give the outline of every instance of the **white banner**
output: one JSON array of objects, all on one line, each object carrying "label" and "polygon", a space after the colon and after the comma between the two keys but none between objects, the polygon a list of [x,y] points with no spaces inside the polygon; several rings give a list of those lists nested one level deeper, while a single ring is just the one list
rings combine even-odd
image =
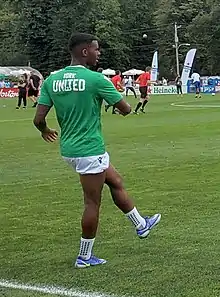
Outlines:
[{"label": "white banner", "polygon": [[158,51],[155,51],[154,55],[153,55],[151,74],[151,81],[155,81],[157,80],[158,70]]},{"label": "white banner", "polygon": [[[149,86],[148,89],[148,94],[159,95],[166,95],[170,94],[171,95],[177,94],[177,89],[176,85],[170,85],[168,86]],[[182,90],[185,95],[187,92],[187,86],[182,86]],[[137,85],[135,88],[137,95],[140,95],[139,88]],[[128,94],[129,95],[133,95],[133,93],[129,91]]]},{"label": "white banner", "polygon": [[196,49],[193,49],[189,50],[186,56],[183,69],[181,77],[182,85],[187,85],[187,84],[189,77],[192,66],[196,52]]}]

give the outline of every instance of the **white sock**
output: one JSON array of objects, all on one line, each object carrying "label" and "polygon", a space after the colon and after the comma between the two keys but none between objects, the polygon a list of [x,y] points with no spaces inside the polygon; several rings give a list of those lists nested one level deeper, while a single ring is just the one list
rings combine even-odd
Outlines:
[{"label": "white sock", "polygon": [[146,226],[146,222],[144,218],[140,215],[135,206],[133,210],[132,210],[128,213],[126,215],[128,218],[134,225],[137,230],[142,229]]},{"label": "white sock", "polygon": [[84,259],[87,260],[91,257],[93,247],[95,239],[96,238],[92,239],[87,239],[81,238],[80,247],[79,256]]}]

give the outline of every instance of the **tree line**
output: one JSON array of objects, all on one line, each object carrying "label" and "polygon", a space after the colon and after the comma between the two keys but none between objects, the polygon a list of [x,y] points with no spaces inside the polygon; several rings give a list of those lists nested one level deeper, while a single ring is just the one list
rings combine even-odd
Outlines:
[{"label": "tree line", "polygon": [[[160,76],[175,77],[175,71],[174,28],[175,21],[181,26],[178,31],[180,43],[190,43],[192,47],[198,48],[195,67],[203,75],[220,74],[220,5],[219,0],[141,0],[62,0],[9,0],[0,3],[0,66],[7,66],[26,65],[29,61],[31,66],[45,73],[61,68],[69,63],[69,54],[67,50],[68,38],[72,32],[86,32],[94,34],[101,40],[102,55],[100,63],[103,68],[110,68],[123,70],[134,67],[142,69],[146,66],[151,64],[153,54],[156,48],[159,52]],[[182,66],[188,47],[180,47],[180,66]],[[143,34],[147,34],[147,38],[143,38]]]}]

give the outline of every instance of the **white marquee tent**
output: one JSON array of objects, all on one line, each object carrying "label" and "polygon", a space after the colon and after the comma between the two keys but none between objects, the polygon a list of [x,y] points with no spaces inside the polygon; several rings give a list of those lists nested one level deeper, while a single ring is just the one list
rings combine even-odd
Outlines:
[{"label": "white marquee tent", "polygon": [[41,78],[43,78],[40,72],[37,70],[31,67],[21,66],[22,67],[16,66],[17,67],[12,67],[8,66],[10,67],[0,67],[0,75],[11,76],[19,76],[25,73],[27,74],[31,74],[29,73],[32,72],[37,75]]},{"label": "white marquee tent", "polygon": [[115,75],[115,73],[116,75],[115,70],[110,69],[106,69],[104,70],[103,70],[102,74],[103,72],[103,74],[108,76]]},{"label": "white marquee tent", "polygon": [[124,74],[122,75],[129,75],[133,76],[142,74],[143,72],[144,74],[144,71],[136,69],[131,69],[122,73]]}]

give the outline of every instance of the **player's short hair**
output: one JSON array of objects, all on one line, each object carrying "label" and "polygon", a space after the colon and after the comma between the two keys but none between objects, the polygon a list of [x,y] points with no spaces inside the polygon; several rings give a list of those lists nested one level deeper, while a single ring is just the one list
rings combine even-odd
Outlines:
[{"label": "player's short hair", "polygon": [[145,71],[147,72],[151,71],[151,67],[149,66],[147,67],[146,67]]},{"label": "player's short hair", "polygon": [[97,72],[102,73],[103,71],[103,67],[102,69],[101,67],[97,69]]},{"label": "player's short hair", "polygon": [[74,49],[75,47],[84,44],[90,44],[94,41],[98,41],[98,38],[95,36],[91,34],[83,33],[75,33],[73,34],[72,34],[69,40],[68,47],[70,54]]},{"label": "player's short hair", "polygon": [[120,70],[116,70],[116,75],[119,75],[121,73]]}]

